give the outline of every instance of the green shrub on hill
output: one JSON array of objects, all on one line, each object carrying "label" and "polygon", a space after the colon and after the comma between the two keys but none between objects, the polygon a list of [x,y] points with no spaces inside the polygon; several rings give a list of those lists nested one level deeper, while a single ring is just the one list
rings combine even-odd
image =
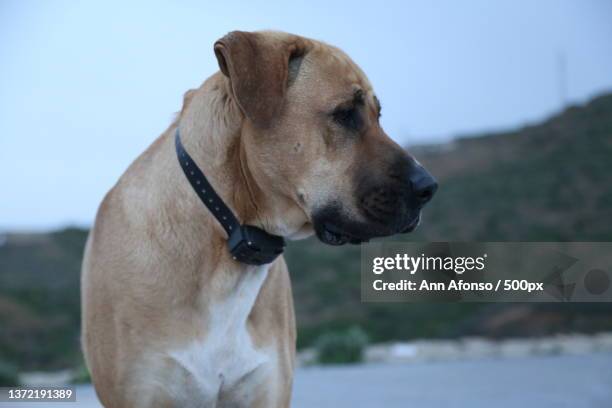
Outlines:
[{"label": "green shrub on hill", "polygon": [[318,362],[325,364],[332,364],[355,363],[363,360],[363,353],[368,343],[368,338],[366,333],[359,327],[353,327],[345,331],[338,331],[325,333],[318,338],[315,344]]}]

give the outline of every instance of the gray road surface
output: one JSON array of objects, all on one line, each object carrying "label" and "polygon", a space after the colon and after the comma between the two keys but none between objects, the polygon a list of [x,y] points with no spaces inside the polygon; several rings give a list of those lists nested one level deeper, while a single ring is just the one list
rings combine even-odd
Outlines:
[{"label": "gray road surface", "polygon": [[[612,408],[612,354],[593,354],[584,356],[535,357],[522,359],[424,363],[405,365],[369,365],[304,368],[297,370],[294,389],[293,408],[385,407],[452,408],[456,407],[483,408],[526,408],[530,407],[547,408]],[[21,403],[10,405],[17,408],[40,408],[44,405],[54,408],[88,408],[99,407],[91,386],[80,386],[77,390],[78,403],[60,404]],[[0,402],[0,407],[9,406]]]}]

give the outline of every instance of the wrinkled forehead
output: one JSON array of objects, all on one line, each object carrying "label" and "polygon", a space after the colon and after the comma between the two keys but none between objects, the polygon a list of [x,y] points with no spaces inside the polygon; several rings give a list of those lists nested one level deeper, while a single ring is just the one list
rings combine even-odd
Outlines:
[{"label": "wrinkled forehead", "polygon": [[352,59],[340,49],[320,42],[313,42],[312,46],[302,61],[298,78],[301,78],[300,84],[310,93],[316,93],[320,96],[325,96],[342,99],[350,98],[353,93],[359,89],[363,91],[367,94],[373,95],[372,91],[372,87],[368,79],[364,73]]}]

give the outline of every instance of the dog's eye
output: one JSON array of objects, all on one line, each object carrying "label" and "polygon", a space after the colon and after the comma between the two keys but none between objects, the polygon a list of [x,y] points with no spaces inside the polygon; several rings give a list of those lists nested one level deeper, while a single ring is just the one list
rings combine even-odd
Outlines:
[{"label": "dog's eye", "polygon": [[333,118],[335,122],[346,128],[350,130],[357,130],[361,128],[362,122],[360,115],[358,111],[355,107],[351,107],[347,108],[340,108],[336,109],[333,113]]}]

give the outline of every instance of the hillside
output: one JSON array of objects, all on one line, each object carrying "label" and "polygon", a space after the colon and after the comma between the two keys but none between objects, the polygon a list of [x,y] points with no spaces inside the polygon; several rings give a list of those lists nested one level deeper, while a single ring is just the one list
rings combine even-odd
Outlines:
[{"label": "hillside", "polygon": [[[425,212],[422,226],[416,234],[401,237],[408,240],[553,241],[557,240],[612,241],[612,94],[600,97],[581,107],[573,107],[543,123],[510,132],[462,138],[446,145],[416,147],[409,150],[440,180],[440,191]],[[612,307],[605,304],[493,305],[469,304],[364,304],[360,302],[359,247],[329,247],[310,239],[290,244],[287,255],[293,282],[299,329],[299,346],[309,345],[320,333],[340,327],[355,325],[362,326],[374,341],[420,337],[449,337],[473,334],[493,336],[536,335],[575,330],[588,332],[612,328]],[[21,370],[54,369],[78,364],[79,280],[80,261],[87,230],[67,229],[47,234],[7,234],[0,246],[0,361],[18,366]]]},{"label": "hillside", "polygon": [[78,339],[78,331],[80,316],[79,280],[81,259],[87,232],[79,229],[68,229],[47,234],[7,234],[0,249],[0,362],[8,362],[22,369],[56,369],[72,365],[80,359]]},{"label": "hillside", "polygon": [[460,139],[448,145],[413,149],[415,154],[439,178],[442,187],[438,195],[426,212],[421,236],[428,240],[454,240],[525,241],[612,241],[612,123],[612,94],[595,99],[583,107],[573,107],[541,124],[527,127],[513,132]]}]

